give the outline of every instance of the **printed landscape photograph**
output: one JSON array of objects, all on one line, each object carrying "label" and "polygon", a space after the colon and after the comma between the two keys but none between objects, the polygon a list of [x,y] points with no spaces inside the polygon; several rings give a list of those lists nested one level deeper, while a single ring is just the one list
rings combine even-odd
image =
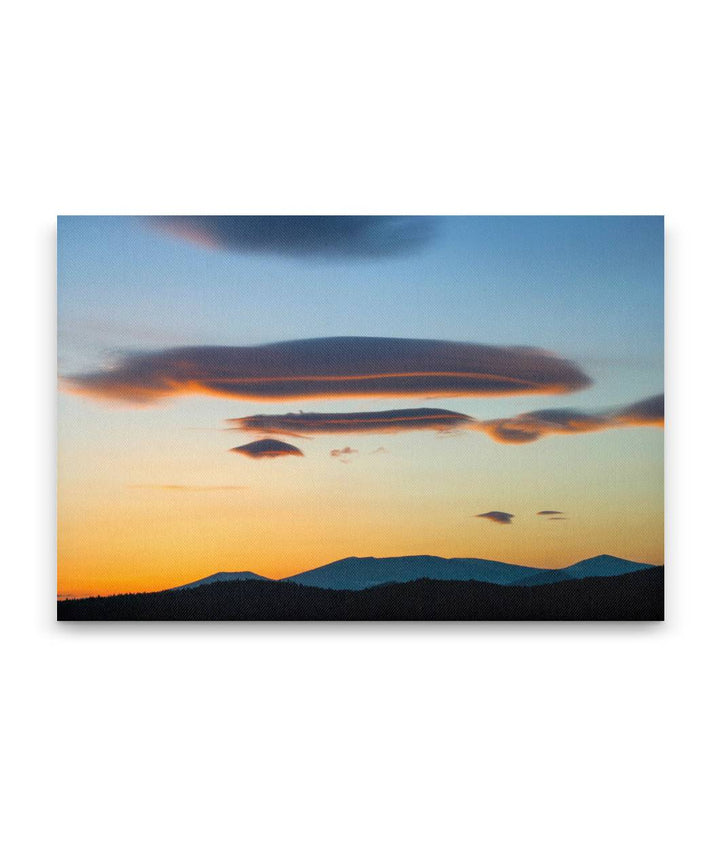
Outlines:
[{"label": "printed landscape photograph", "polygon": [[664,617],[664,221],[659,216],[218,216],[58,216],[58,360],[57,619],[103,621],[551,621],[658,621]]}]

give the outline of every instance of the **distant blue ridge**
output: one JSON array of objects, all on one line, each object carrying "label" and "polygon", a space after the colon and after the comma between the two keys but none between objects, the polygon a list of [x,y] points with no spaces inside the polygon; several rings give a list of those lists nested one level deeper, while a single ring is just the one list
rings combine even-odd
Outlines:
[{"label": "distant blue ridge", "polygon": [[251,572],[220,572],[210,576],[182,585],[166,590],[169,591],[176,591],[195,588],[199,586],[219,582],[227,582],[239,580],[247,580],[251,579],[260,580],[267,580],[267,578]]},{"label": "distant blue ridge", "polygon": [[[364,557],[348,557],[317,568],[285,578],[281,581],[312,587],[339,590],[360,590],[384,584],[409,582],[423,578],[450,581],[478,581],[507,586],[517,585],[528,586],[544,585],[571,579],[616,576],[652,567],[650,563],[641,563],[607,555],[602,555],[583,560],[565,568],[554,570],[508,564],[489,560],[468,558],[446,558],[425,555],[384,558]],[[268,580],[268,578],[249,572],[219,573],[170,589],[174,591],[196,587],[207,584],[240,580]]]}]

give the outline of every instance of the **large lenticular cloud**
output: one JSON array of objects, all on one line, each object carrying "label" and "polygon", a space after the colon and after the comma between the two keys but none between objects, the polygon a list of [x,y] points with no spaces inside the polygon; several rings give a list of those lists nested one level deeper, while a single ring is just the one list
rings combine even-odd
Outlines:
[{"label": "large lenticular cloud", "polygon": [[434,231],[434,218],[414,216],[281,216],[160,216],[147,218],[148,222],[156,228],[207,248],[223,249],[241,253],[257,253],[297,257],[354,258],[381,258],[405,254],[419,249],[428,242]]},{"label": "large lenticular cloud", "polygon": [[571,361],[547,352],[527,347],[503,347],[432,340],[359,337],[322,338],[244,347],[188,347],[127,355],[110,368],[64,378],[65,389],[99,399],[115,399],[138,405],[180,395],[201,394],[244,399],[288,400],[325,397],[401,396],[471,396],[568,393],[588,386],[591,380]]}]

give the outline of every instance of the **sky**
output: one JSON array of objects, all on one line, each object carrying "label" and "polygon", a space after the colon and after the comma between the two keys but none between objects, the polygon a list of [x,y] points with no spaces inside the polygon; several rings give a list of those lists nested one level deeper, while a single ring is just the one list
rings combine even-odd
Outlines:
[{"label": "sky", "polygon": [[58,593],[62,596],[157,590],[221,571],[250,571],[278,579],[347,556],[435,555],[485,558],[539,567],[560,567],[601,552],[653,563],[663,562],[663,221],[661,217],[503,217],[375,218],[79,217],[58,217]]}]

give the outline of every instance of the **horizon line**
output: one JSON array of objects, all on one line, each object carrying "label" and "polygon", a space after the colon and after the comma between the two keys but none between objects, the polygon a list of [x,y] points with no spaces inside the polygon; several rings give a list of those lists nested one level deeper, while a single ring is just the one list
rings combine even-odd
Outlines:
[{"label": "horizon line", "polygon": [[130,591],[120,591],[103,594],[87,594],[77,595],[58,592],[56,600],[74,600],[98,597],[109,597],[127,595],[160,593],[190,585],[220,574],[251,574],[266,582],[281,582],[341,562],[353,559],[371,559],[379,561],[395,559],[416,559],[423,558],[440,559],[448,561],[482,561],[509,567],[524,568],[533,571],[563,571],[582,562],[605,557],[652,567],[664,566],[664,562],[658,563],[624,557],[606,553],[601,553],[579,559],[569,564],[558,567],[548,567],[520,564],[482,557],[460,556],[443,556],[435,554],[422,553],[390,556],[359,556],[349,555],[280,577],[270,577],[255,571],[244,570],[240,571],[213,571],[207,575],[174,584],[166,588]]}]

